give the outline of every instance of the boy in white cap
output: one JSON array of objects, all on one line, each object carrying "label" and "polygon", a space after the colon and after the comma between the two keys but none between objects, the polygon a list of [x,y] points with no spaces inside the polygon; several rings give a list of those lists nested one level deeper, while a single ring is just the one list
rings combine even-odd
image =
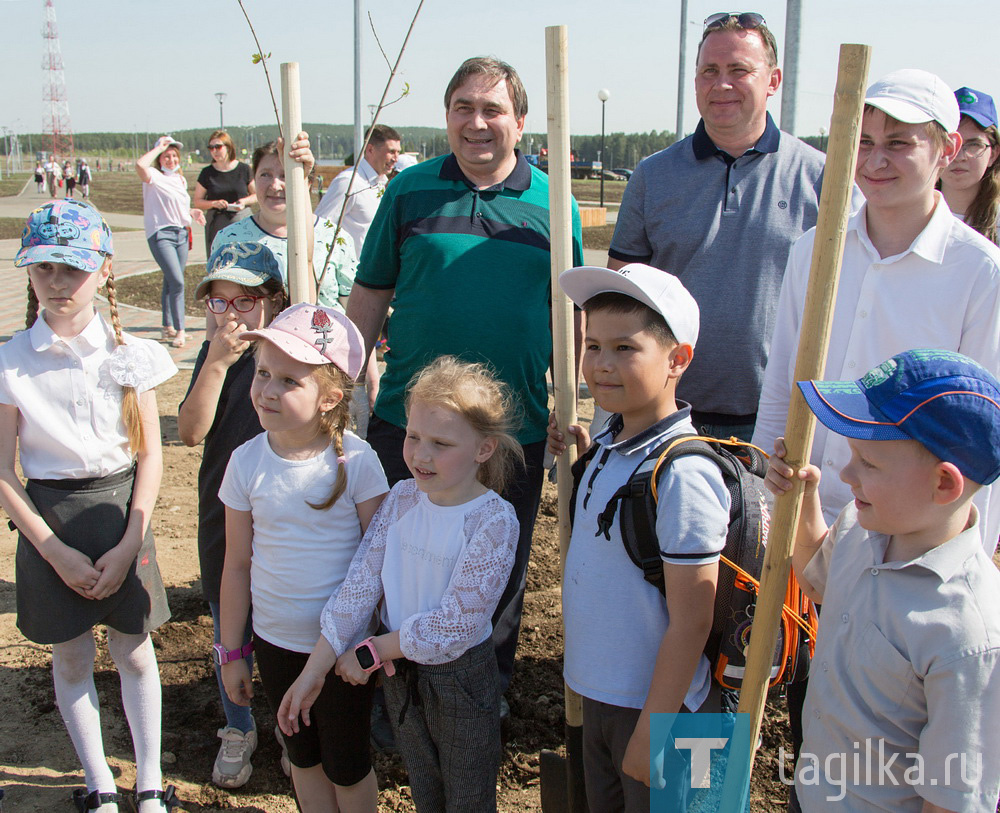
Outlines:
[{"label": "boy in white cap", "polygon": [[[628,264],[617,270],[591,267],[572,268],[559,276],[564,292],[587,313],[583,373],[597,403],[611,415],[608,425],[592,439],[598,446],[579,482],[571,542],[563,580],[565,635],[564,677],[568,685],[583,697],[583,759],[588,803],[591,810],[647,811],[650,806],[650,714],[689,711],[720,712],[718,691],[712,693],[708,660],[702,653],[712,626],[719,556],[727,535],[730,500],[717,464],[696,454],[678,458],[659,475],[656,528],[663,565],[665,590],[662,596],[629,557],[622,542],[618,511],[606,535],[594,535],[600,513],[648,454],[670,437],[696,434],[690,418],[690,405],[675,398],[678,381],[691,362],[699,327],[699,307],[676,276],[642,264]],[[549,450],[557,454],[565,449],[564,435],[551,420]],[[581,426],[567,427],[583,453],[591,444],[587,433]]]},{"label": "boy in white cap", "polygon": [[[996,375],[1000,366],[1000,249],[952,215],[941,193],[933,189],[942,169],[956,157],[960,146],[958,104],[951,89],[938,77],[922,70],[904,69],[886,75],[867,90],[855,179],[867,201],[849,220],[825,375],[829,380],[852,379],[884,359],[915,346],[962,352]],[[753,442],[769,451],[784,433],[815,234],[813,229],[798,240],[791,251],[781,292]],[[851,456],[846,440],[818,425],[810,461],[826,473],[840,471]],[[976,494],[986,552],[993,555],[1000,532],[1000,508],[988,487]],[[827,522],[832,522],[851,498],[850,489],[836,477],[825,476],[818,491]],[[773,457],[768,484],[776,494],[789,488],[784,461]]]}]

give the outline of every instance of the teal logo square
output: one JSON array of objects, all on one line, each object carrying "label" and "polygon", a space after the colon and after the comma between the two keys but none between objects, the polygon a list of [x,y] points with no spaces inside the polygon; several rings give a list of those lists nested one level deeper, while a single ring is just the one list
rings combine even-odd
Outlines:
[{"label": "teal logo square", "polygon": [[650,813],[741,813],[747,809],[747,798],[754,751],[753,742],[754,727],[751,715],[735,713],[682,713],[678,714],[652,714],[651,719],[650,787]]}]

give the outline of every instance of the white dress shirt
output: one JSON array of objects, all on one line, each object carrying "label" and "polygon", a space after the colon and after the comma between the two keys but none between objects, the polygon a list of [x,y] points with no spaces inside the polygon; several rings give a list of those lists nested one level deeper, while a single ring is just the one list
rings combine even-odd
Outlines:
[{"label": "white dress shirt", "polygon": [[[379,205],[381,197],[387,182],[386,176],[379,174],[363,157],[358,165],[357,172],[348,197],[342,227],[353,239],[358,256],[360,257],[365,238]],[[353,172],[353,167],[348,167],[336,176],[330,184],[316,208],[315,212],[317,216],[331,220],[335,227]]]},{"label": "white dress shirt", "polygon": [[[0,403],[17,406],[20,463],[25,476],[32,479],[81,479],[107,476],[127,469],[133,461],[122,416],[123,388],[112,378],[112,352],[117,348],[111,327],[98,312],[80,335],[64,340],[54,333],[41,314],[31,329],[20,332],[0,348]],[[178,372],[166,349],[158,343],[124,334],[125,344],[145,351],[134,367],[141,379],[136,388],[139,393],[156,387]]]},{"label": "white dress shirt", "polygon": [[[855,380],[897,353],[920,347],[957,351],[975,360],[996,376],[1000,371],[1000,249],[953,216],[941,194],[936,192],[937,204],[930,221],[905,252],[882,259],[868,236],[866,225],[867,204],[849,219],[824,380]],[[794,369],[816,229],[806,233],[792,246],[778,304],[778,312],[759,407],[753,442],[771,453],[775,437],[783,436],[794,379]],[[851,456],[847,441],[818,423],[810,460],[823,471],[819,492],[826,520],[830,524],[853,498],[849,487],[838,478]],[[981,515],[984,548],[992,555],[1000,533],[1000,508],[993,489],[983,488],[974,498]]]}]

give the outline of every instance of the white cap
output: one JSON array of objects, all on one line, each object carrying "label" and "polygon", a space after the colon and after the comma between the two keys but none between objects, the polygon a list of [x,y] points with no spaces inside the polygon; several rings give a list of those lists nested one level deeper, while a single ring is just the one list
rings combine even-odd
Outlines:
[{"label": "white cap", "polygon": [[607,268],[586,266],[573,268],[561,273],[559,277],[560,286],[575,304],[581,306],[589,299],[601,293],[614,292],[624,294],[643,303],[662,316],[679,343],[695,345],[699,330],[699,309],[696,301],[675,275],[644,264],[632,263],[613,271]]},{"label": "white cap", "polygon": [[960,116],[958,104],[952,91],[944,81],[934,74],[918,69],[901,69],[888,74],[870,86],[866,92],[865,103],[874,106],[900,122],[914,124],[936,121],[949,133],[957,132]]}]

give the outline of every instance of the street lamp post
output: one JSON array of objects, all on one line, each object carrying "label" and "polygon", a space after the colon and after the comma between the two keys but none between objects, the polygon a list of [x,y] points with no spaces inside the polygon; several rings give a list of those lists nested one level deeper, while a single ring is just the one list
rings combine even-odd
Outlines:
[{"label": "street lamp post", "polygon": [[598,91],[598,97],[602,105],[601,132],[601,148],[600,155],[601,159],[600,180],[600,206],[604,208],[604,168],[603,164],[605,152],[605,113],[606,103],[610,96],[610,90],[603,88]]},{"label": "street lamp post", "polygon": [[220,130],[224,128],[223,109],[223,105],[226,98],[227,94],[223,92],[218,92],[214,94],[219,104],[220,110]]}]

